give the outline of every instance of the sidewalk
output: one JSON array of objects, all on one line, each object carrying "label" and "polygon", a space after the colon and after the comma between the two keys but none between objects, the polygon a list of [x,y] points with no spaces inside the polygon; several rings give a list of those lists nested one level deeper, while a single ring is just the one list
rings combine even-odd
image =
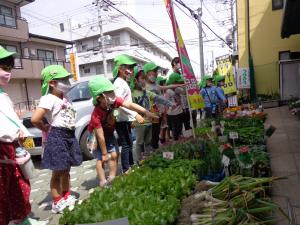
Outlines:
[{"label": "sidewalk", "polygon": [[[268,150],[270,154],[271,160],[272,176],[285,176],[289,179],[274,182],[272,188],[273,200],[282,207],[292,220],[291,221],[290,225],[300,224],[300,121],[294,116],[290,114],[287,106],[275,108],[265,110],[268,114],[268,118],[266,122],[266,127],[272,125],[277,128],[275,132],[267,141]],[[277,215],[277,225],[287,225],[290,223],[280,215]]]}]

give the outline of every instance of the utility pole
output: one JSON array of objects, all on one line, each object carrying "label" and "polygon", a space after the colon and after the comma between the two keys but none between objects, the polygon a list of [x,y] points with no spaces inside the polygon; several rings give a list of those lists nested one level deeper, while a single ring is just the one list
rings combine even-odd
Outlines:
[{"label": "utility pole", "polygon": [[232,31],[232,44],[233,48],[232,46],[233,54],[236,50],[235,35],[235,31],[236,27],[235,29],[234,13],[234,0],[230,0],[231,15]]},{"label": "utility pole", "polygon": [[200,61],[200,76],[202,80],[204,76],[204,61],[203,44],[203,39],[202,32],[203,34],[202,25],[202,0],[200,6],[197,10],[198,14],[197,18],[198,20],[199,37],[199,45]]},{"label": "utility pole", "polygon": [[214,72],[214,60],[215,62],[214,55],[214,51],[212,49],[212,76]]},{"label": "utility pole", "polygon": [[97,0],[97,5],[96,3],[98,14],[98,21],[100,33],[100,39],[99,43],[101,43],[101,47],[103,63],[104,72],[104,76],[107,77],[107,64],[105,48],[105,38],[103,34],[103,26],[101,14],[102,9],[104,3],[105,4],[102,0]]}]

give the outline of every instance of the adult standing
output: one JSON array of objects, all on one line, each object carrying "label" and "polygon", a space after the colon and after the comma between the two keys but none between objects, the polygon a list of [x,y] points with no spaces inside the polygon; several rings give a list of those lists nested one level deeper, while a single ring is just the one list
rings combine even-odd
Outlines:
[{"label": "adult standing", "polygon": [[218,101],[222,101],[225,104],[227,102],[226,98],[222,92],[215,86],[213,84],[213,78],[209,76],[204,76],[202,83],[202,88],[200,92],[204,100],[205,104],[205,114],[207,118],[216,117],[217,115],[217,105]]}]

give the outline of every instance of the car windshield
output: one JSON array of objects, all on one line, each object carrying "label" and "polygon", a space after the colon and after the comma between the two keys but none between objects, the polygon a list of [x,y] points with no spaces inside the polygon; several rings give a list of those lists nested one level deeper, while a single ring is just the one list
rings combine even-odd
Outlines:
[{"label": "car windshield", "polygon": [[88,100],[92,97],[91,96],[88,89],[88,82],[83,82],[76,84],[67,94],[68,98],[73,102],[79,101]]}]

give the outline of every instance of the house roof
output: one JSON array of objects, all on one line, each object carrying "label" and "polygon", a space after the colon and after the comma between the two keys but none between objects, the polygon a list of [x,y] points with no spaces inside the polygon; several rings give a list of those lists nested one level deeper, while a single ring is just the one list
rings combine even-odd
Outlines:
[{"label": "house roof", "polygon": [[[163,50],[158,46],[154,43],[153,43],[147,39],[147,38],[142,35],[138,33],[133,29],[129,26],[125,26],[117,29],[111,30],[107,31],[109,32],[104,32],[104,35],[106,35],[110,34],[124,30],[128,31],[141,39],[145,40],[145,42],[149,42],[149,45],[151,45],[155,48],[160,51],[171,61],[172,60],[172,56],[171,58],[170,54]],[[87,37],[81,38],[76,39],[75,41],[79,41],[88,38],[99,36],[99,34],[95,34],[97,35],[92,35]]]},{"label": "house roof", "polygon": [[29,38],[35,38],[44,40],[52,42],[54,42],[62,44],[72,45],[75,42],[60,39],[49,37],[36,34],[29,33]]},{"label": "house roof", "polygon": [[287,38],[291,36],[289,35],[300,34],[300,22],[299,24],[300,18],[300,1],[298,0],[286,0],[285,6],[284,8],[282,24],[281,31],[281,37],[283,38]]}]

